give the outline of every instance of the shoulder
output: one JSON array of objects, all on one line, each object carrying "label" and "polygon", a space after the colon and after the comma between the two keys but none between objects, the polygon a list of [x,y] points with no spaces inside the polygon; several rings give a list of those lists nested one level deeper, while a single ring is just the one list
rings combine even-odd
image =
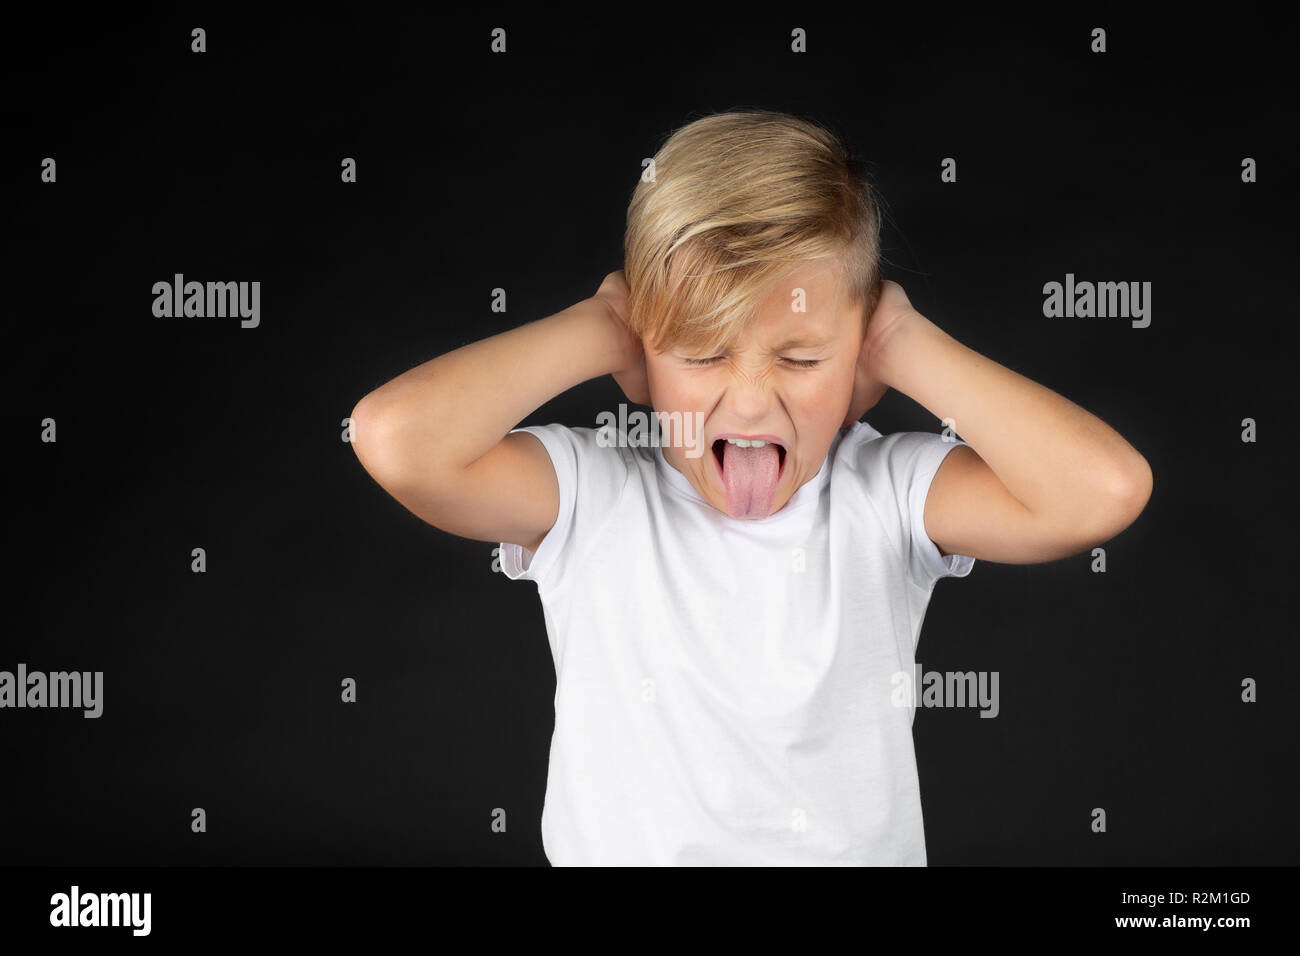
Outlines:
[{"label": "shoulder", "polygon": [[965,443],[957,439],[950,439],[938,433],[918,431],[905,431],[883,434],[865,422],[858,422],[842,437],[837,457],[847,462],[851,467],[883,469],[897,477],[918,467],[936,462],[954,447]]},{"label": "shoulder", "polygon": [[865,422],[857,422],[843,434],[836,450],[836,465],[865,473],[894,477],[903,469],[928,453],[933,454],[943,442],[942,435],[917,431],[907,431],[884,434]]},{"label": "shoulder", "polygon": [[950,452],[965,443],[938,433],[915,431],[903,431],[884,435],[869,425],[859,422],[844,435],[836,455],[835,470],[843,473],[839,483],[849,493],[866,496],[880,512],[891,512],[905,522],[916,507],[923,507],[927,490],[935,474]]},{"label": "shoulder", "polygon": [[518,426],[511,432],[528,432],[536,437],[554,454],[558,452],[576,461],[602,458],[619,458],[619,440],[617,432],[612,434],[607,430],[581,426],[570,426],[559,423],[548,423],[536,425]]},{"label": "shoulder", "polygon": [[551,459],[561,488],[570,487],[585,497],[601,494],[606,497],[620,493],[632,470],[637,449],[628,447],[617,431],[581,426],[570,426],[559,423],[516,427],[512,432],[529,432],[541,441]]}]

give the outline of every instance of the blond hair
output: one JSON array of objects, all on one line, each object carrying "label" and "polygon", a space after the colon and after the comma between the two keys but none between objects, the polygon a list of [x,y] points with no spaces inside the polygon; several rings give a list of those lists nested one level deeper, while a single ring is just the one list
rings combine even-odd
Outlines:
[{"label": "blond hair", "polygon": [[654,156],[654,181],[639,181],[629,204],[624,245],[624,269],[629,288],[629,325],[659,351],[674,346],[715,351],[729,343],[748,323],[777,280],[805,263],[828,259],[838,266],[854,303],[865,303],[864,326],[880,294],[880,208],[863,162],[854,158],[843,138],[817,122],[789,114],[763,110],[723,112],[695,120],[673,132]]}]

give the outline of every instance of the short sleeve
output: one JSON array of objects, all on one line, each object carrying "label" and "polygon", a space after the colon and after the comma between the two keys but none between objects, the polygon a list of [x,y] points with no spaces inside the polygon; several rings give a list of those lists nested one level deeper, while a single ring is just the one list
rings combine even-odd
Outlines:
[{"label": "short sleeve", "polygon": [[944,556],[925,530],[924,513],[929,490],[940,465],[953,448],[967,443],[957,440],[947,440],[940,434],[915,431],[882,435],[865,423],[857,423],[850,439],[857,445],[847,459],[857,473],[856,480],[865,491],[884,534],[905,566],[908,578],[915,586],[928,590],[941,577],[965,577],[974,566],[974,557],[959,555]]},{"label": "short sleeve", "polygon": [[542,442],[554,467],[559,493],[559,508],[555,522],[533,553],[515,543],[500,543],[501,568],[508,579],[534,581],[543,592],[558,584],[565,574],[565,564],[582,559],[578,554],[612,516],[627,480],[628,464],[620,448],[602,441],[602,433],[594,429],[551,424],[513,428],[511,432],[529,432]]},{"label": "short sleeve", "polygon": [[534,553],[515,543],[501,542],[501,564],[503,572],[509,580],[528,580],[540,584],[547,579],[547,573],[568,537],[572,524],[576,498],[577,468],[575,448],[564,426],[555,424],[527,426],[511,429],[510,434],[528,431],[540,440],[548,453],[555,471],[559,490],[559,507],[556,520]]},{"label": "short sleeve", "polygon": [[899,448],[905,456],[906,463],[902,474],[908,476],[907,491],[908,523],[910,527],[910,546],[909,569],[914,581],[924,587],[929,587],[941,577],[965,577],[973,568],[975,558],[969,556],[954,554],[944,556],[926,531],[924,520],[925,505],[934,476],[945,457],[957,446],[968,444],[959,440],[946,440],[940,435],[922,432],[902,433],[906,436],[918,436],[901,442]]}]

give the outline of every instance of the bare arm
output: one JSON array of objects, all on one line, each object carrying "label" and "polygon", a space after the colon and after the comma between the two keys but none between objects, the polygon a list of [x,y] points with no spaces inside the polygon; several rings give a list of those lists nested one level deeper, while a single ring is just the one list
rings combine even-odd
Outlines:
[{"label": "bare arm", "polygon": [[451,533],[478,540],[512,542],[534,551],[556,520],[559,504],[558,482],[546,450],[535,435],[506,433],[545,402],[579,383],[604,374],[620,373],[634,361],[639,345],[604,298],[592,297],[553,315],[461,347],[407,371],[362,398],[353,411],[354,449],[363,466],[394,498],[425,521]]},{"label": "bare arm", "polygon": [[1066,398],[966,347],[914,310],[899,285],[886,280],[877,314],[872,316],[867,349],[873,376],[922,404],[940,420],[949,420],[968,446],[951,449],[934,476],[925,505],[924,526],[942,554],[960,554],[1001,563],[1036,563],[1073,555],[1112,538],[1136,520],[1150,497],[1154,481],[1148,461],[1109,425]]}]

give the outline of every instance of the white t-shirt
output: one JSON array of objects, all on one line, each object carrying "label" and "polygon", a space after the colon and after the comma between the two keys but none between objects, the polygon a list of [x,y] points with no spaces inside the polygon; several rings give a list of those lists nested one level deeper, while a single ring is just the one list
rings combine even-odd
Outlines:
[{"label": "white t-shirt", "polygon": [[517,544],[501,543],[501,565],[508,579],[536,582],[556,671],[555,721],[542,822],[543,847],[552,865],[927,865],[912,729],[914,706],[894,675],[913,677],[916,642],[933,586],[940,577],[969,575],[974,558],[941,554],[924,530],[923,509],[930,483],[945,454],[962,442],[923,432],[881,434],[862,421],[837,434],[817,476],[798,488],[785,507],[764,519],[734,519],[706,503],[657,446],[627,447],[624,434],[606,430],[620,445],[601,447],[596,429],[553,424],[521,428],[543,441],[557,473],[560,497],[558,518],[533,555]]}]

